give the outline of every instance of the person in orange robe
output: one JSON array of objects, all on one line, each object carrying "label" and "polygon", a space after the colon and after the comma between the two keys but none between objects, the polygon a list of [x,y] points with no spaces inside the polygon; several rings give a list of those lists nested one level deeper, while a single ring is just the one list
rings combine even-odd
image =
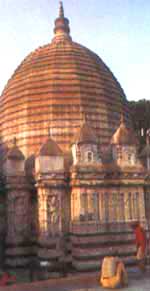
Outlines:
[{"label": "person in orange robe", "polygon": [[[124,265],[122,261],[117,257],[105,257],[103,260],[99,282],[102,287],[107,288],[114,289],[124,287],[128,285],[128,276]],[[107,258],[107,261],[110,260],[110,264],[115,263],[115,273],[111,275],[104,272],[104,268],[105,261]]]},{"label": "person in orange robe", "polygon": [[135,235],[135,239],[137,250],[136,258],[137,260],[139,269],[143,272],[145,272],[145,266],[146,250],[146,234],[144,229],[140,224],[139,222],[136,222],[131,225],[131,226],[133,230]]}]

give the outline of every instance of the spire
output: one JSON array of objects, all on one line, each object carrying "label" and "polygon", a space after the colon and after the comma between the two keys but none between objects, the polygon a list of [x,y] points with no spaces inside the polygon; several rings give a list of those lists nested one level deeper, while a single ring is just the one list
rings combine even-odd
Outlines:
[{"label": "spire", "polygon": [[13,146],[16,146],[17,145],[17,141],[16,137],[14,137],[12,142]]},{"label": "spire", "polygon": [[58,17],[55,21],[54,34],[55,34],[54,41],[58,41],[64,39],[64,38],[66,39],[70,39],[71,41],[71,38],[69,34],[70,32],[69,24],[69,20],[64,16],[64,10],[62,1],[60,1],[59,4],[59,13]]},{"label": "spire", "polygon": [[51,129],[52,128],[48,127],[48,136],[50,139],[51,135]]},{"label": "spire", "polygon": [[85,114],[84,112],[83,117],[82,125],[89,122],[88,121],[88,120],[86,112]]},{"label": "spire", "polygon": [[120,124],[124,124],[125,123],[124,116],[123,112],[121,113]]},{"label": "spire", "polygon": [[64,13],[63,2],[61,0],[59,3],[59,18],[64,18]]}]

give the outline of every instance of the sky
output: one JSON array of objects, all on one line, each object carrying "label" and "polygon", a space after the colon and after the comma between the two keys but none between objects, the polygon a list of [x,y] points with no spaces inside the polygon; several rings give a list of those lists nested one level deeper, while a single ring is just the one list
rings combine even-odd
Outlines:
[{"label": "sky", "polygon": [[[98,54],[112,71],[124,90],[128,100],[138,100],[143,99],[150,100],[150,91],[149,87],[150,81],[150,0],[64,0],[63,3],[66,17],[70,20],[71,35],[73,40],[87,47]],[[0,94],[8,80],[21,62],[29,53],[38,47],[51,42],[53,35],[54,21],[58,15],[59,0],[0,0],[0,19],[1,21],[0,28]]]}]

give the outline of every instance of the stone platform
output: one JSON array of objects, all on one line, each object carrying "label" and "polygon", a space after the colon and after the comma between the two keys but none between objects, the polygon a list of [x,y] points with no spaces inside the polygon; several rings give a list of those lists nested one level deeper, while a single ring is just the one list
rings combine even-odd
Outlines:
[{"label": "stone platform", "polygon": [[[91,274],[92,273],[87,273],[85,274],[75,275],[71,275],[65,278],[56,279],[52,279],[45,281],[37,281],[37,282],[21,284],[13,285],[5,287],[0,287],[0,291],[94,291],[111,290],[109,289],[105,289],[98,285],[98,278],[99,274],[95,273]],[[150,270],[149,270],[145,273],[147,274],[141,275],[138,271],[134,270],[129,272],[129,285],[127,288],[123,288],[122,290],[127,291],[149,291],[150,289]],[[116,290],[118,289],[114,289],[112,290]]]}]

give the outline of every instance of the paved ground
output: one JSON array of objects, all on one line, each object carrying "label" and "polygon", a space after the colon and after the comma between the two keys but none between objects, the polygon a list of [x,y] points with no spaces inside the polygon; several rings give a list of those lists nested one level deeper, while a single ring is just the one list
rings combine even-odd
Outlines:
[{"label": "paved ground", "polygon": [[[4,287],[0,287],[0,291],[11,291],[9,290],[16,291],[99,291],[106,290],[99,286],[98,281],[98,273],[93,273],[95,274],[86,274],[70,276],[66,278],[54,279],[49,279],[51,280],[37,282],[22,284],[15,285]],[[124,291],[150,291],[150,271],[149,271],[144,275],[142,275],[137,272],[131,272],[129,275],[129,285],[127,288],[123,288]],[[111,289],[106,289],[109,290]]]}]

